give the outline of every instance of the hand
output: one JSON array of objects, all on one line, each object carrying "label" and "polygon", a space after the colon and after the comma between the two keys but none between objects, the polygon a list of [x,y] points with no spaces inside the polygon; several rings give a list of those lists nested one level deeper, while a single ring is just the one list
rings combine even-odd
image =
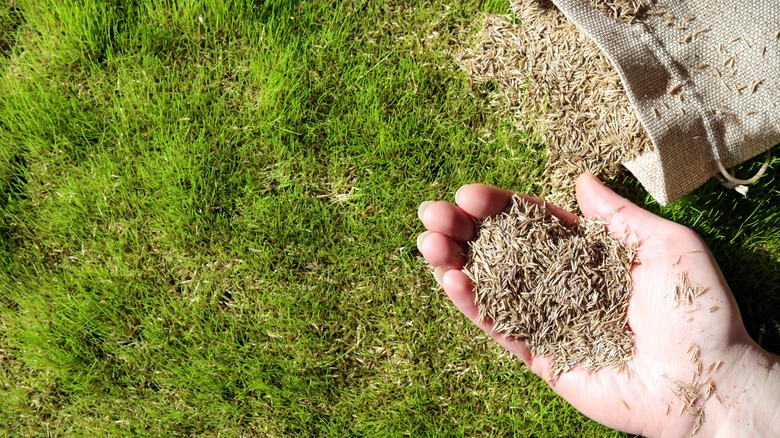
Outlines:
[{"label": "hand", "polygon": [[[627,432],[651,436],[686,436],[695,430],[704,437],[741,431],[738,427],[751,427],[754,434],[771,434],[770,427],[780,425],[780,418],[774,408],[780,396],[780,367],[777,357],[762,350],[747,334],[732,294],[715,261],[704,242],[690,229],[653,215],[612,192],[592,175],[584,174],[577,180],[577,197],[580,208],[586,217],[599,216],[608,222],[608,231],[617,239],[625,239],[639,246],[638,263],[631,270],[634,291],[627,308],[629,325],[635,336],[636,351],[624,373],[610,367],[591,372],[579,366],[552,381],[550,357],[532,357],[521,339],[505,338],[499,333],[491,333],[492,321],[479,322],[472,283],[461,270],[466,260],[467,245],[476,235],[475,220],[499,214],[508,205],[512,192],[478,184],[464,186],[456,194],[456,205],[441,201],[421,203],[419,215],[427,230],[418,237],[418,248],[434,269],[434,276],[458,309],[506,349],[518,357],[536,373],[546,379],[556,392],[589,417],[607,426]],[[683,411],[686,404],[674,386],[675,382],[691,384],[692,376],[703,393],[692,405],[705,413],[698,427],[696,415]],[[707,292],[696,299],[699,307],[678,303],[674,292],[684,272],[692,284],[707,287]],[[566,221],[577,221],[578,217],[548,204],[553,214]],[[706,397],[705,390],[711,382],[713,391]],[[698,359],[691,356],[694,349],[700,350]]]}]

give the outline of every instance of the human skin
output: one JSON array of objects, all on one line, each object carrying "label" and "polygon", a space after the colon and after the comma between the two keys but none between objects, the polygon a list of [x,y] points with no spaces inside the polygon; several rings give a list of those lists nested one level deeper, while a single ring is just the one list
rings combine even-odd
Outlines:
[{"label": "human skin", "polygon": [[[457,191],[455,204],[443,201],[422,203],[418,213],[427,230],[418,237],[418,248],[434,269],[434,276],[455,306],[467,317],[549,383],[556,392],[587,416],[611,428],[651,437],[672,437],[689,435],[734,437],[780,436],[780,411],[775,407],[780,399],[780,358],[761,349],[748,335],[729,287],[705,243],[692,230],[649,213],[611,191],[592,175],[584,173],[577,181],[577,201],[584,216],[604,218],[611,236],[638,246],[638,263],[631,268],[633,287],[627,310],[628,323],[635,336],[635,354],[627,364],[627,371],[605,368],[592,372],[579,366],[553,380],[551,370],[553,361],[548,357],[533,357],[521,339],[509,338],[492,331],[492,320],[479,321],[472,282],[461,270],[465,262],[468,242],[476,237],[476,221],[500,213],[508,204],[513,192],[479,184],[466,185]],[[696,425],[696,416],[684,411],[685,403],[672,388],[675,381],[690,384],[693,379],[703,389],[712,384],[712,393],[707,397],[703,393],[694,405],[705,413],[699,429]],[[674,292],[684,272],[692,284],[706,287],[706,292],[697,298],[695,306],[678,302]],[[578,216],[547,204],[552,213],[567,222],[579,221]],[[692,358],[692,351],[699,348],[699,359]]]}]

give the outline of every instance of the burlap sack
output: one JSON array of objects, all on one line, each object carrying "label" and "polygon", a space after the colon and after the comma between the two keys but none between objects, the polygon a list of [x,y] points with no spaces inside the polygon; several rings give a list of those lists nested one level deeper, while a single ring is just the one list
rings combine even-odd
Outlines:
[{"label": "burlap sack", "polygon": [[[553,0],[566,17],[587,34],[603,50],[618,72],[639,118],[655,146],[654,150],[624,164],[634,174],[657,201],[665,205],[692,191],[714,176],[725,173],[730,178],[725,170],[760,154],[780,142],[780,2],[772,0],[668,0],[664,3],[647,0]],[[626,6],[636,7],[630,14],[620,8]],[[735,185],[749,182],[736,180]]]}]

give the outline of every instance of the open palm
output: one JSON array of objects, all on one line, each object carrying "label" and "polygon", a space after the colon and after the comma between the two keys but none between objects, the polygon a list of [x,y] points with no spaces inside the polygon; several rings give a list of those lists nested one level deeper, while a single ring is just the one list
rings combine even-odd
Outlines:
[{"label": "open palm", "polygon": [[[728,406],[737,402],[734,382],[744,379],[742,367],[748,355],[753,361],[770,360],[748,336],[729,288],[707,247],[693,231],[645,211],[609,190],[592,175],[585,174],[577,182],[577,195],[580,208],[586,217],[599,216],[608,222],[608,229],[614,237],[639,244],[638,263],[630,271],[635,290],[628,304],[628,322],[635,335],[636,351],[625,372],[607,368],[594,372],[578,367],[552,381],[551,358],[532,357],[522,340],[505,338],[499,333],[490,334],[497,342],[524,361],[532,370],[547,380],[555,391],[586,415],[608,426],[628,432],[651,436],[684,436],[696,430],[709,437]],[[456,195],[457,205],[445,202],[425,203],[420,207],[420,217],[427,229],[418,239],[418,248],[435,269],[434,274],[452,301],[463,313],[487,332],[491,333],[492,321],[478,322],[472,283],[462,271],[468,242],[476,236],[475,220],[500,213],[507,206],[512,192],[473,183],[460,189]],[[681,274],[686,275],[692,287],[703,286],[706,291],[690,302],[678,299],[675,290],[681,283]],[[688,405],[680,385],[698,388],[699,396]],[[579,220],[572,214],[548,205],[554,214],[567,221]],[[700,430],[697,423],[698,412],[704,412]]]}]

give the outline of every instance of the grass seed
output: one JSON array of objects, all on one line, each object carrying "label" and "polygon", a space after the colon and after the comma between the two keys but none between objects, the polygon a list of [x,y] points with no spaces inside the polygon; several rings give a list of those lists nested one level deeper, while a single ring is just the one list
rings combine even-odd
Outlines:
[{"label": "grass seed", "polygon": [[590,4],[603,13],[603,15],[617,20],[624,23],[632,23],[642,18],[648,12],[648,8],[655,2],[646,0],[590,0]]},{"label": "grass seed", "polygon": [[579,365],[593,371],[606,366],[622,368],[633,355],[634,347],[633,334],[628,325],[626,312],[628,299],[632,290],[630,271],[635,259],[635,249],[612,238],[607,232],[604,221],[583,219],[576,224],[564,224],[544,206],[530,203],[515,195],[506,211],[481,223],[475,240],[471,242],[464,271],[474,284],[480,320],[487,318],[493,321],[494,329],[508,337],[522,338],[534,356],[548,356],[553,358],[553,378]]},{"label": "grass seed", "polygon": [[[465,47],[458,56],[459,63],[468,73],[476,89],[489,83],[497,89],[489,95],[490,104],[521,128],[536,130],[549,147],[545,187],[549,192],[548,200],[563,208],[573,210],[576,206],[574,188],[576,177],[587,170],[605,180],[614,179],[626,174],[622,164],[652,149],[652,144],[633,108],[617,72],[599,47],[569,20],[548,0],[510,0],[511,6],[517,20],[513,22],[501,15],[486,15],[481,37],[476,47]],[[644,0],[611,0],[598,2],[608,9],[615,7],[618,17],[631,15],[632,4],[647,4]]]}]

